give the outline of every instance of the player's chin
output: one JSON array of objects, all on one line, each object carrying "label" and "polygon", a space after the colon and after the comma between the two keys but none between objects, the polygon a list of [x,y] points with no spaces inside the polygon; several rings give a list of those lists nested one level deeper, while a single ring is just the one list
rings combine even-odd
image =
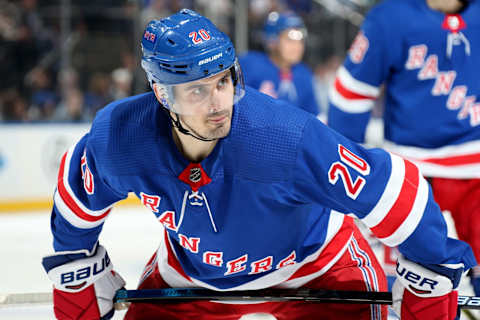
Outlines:
[{"label": "player's chin", "polygon": [[209,131],[208,136],[209,139],[220,139],[225,137],[229,134],[231,126],[229,122],[221,125],[217,126],[213,129]]}]

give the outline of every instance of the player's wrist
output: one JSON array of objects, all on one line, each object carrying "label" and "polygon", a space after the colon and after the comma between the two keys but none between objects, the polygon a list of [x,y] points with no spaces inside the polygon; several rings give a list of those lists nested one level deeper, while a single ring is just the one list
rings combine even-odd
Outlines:
[{"label": "player's wrist", "polygon": [[446,265],[424,265],[411,261],[401,255],[397,259],[396,274],[397,278],[392,288],[393,304],[393,308],[398,315],[403,319],[412,320],[432,318],[450,320],[454,319],[457,314],[457,305],[458,293],[456,289],[464,269],[463,263]]},{"label": "player's wrist", "polygon": [[449,267],[442,265],[431,265],[425,266],[412,261],[401,255],[397,259],[396,274],[397,278],[405,288],[415,295],[421,297],[437,297],[447,294],[457,287],[464,269],[463,264],[451,265]]},{"label": "player's wrist", "polygon": [[61,252],[45,257],[42,262],[47,273],[54,285],[53,295],[55,316],[59,319],[75,319],[89,315],[85,318],[92,319],[110,319],[114,312],[113,301],[116,292],[126,284],[122,277],[113,271],[113,266],[107,253],[103,246],[98,245],[91,254],[86,250],[82,250],[71,252]]},{"label": "player's wrist", "polygon": [[113,267],[107,252],[103,246],[98,245],[93,255],[89,256],[82,251],[74,252],[73,255],[76,259],[72,261],[52,267],[54,261],[56,262],[73,258],[72,257],[72,252],[64,253],[58,253],[54,255],[48,256],[43,259],[43,263],[49,277],[56,289],[68,292],[77,292],[96,282],[108,272],[112,271]]}]

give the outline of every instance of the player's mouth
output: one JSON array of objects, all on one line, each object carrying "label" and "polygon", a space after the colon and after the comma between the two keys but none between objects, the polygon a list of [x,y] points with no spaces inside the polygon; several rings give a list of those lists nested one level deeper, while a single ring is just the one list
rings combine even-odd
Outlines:
[{"label": "player's mouth", "polygon": [[224,113],[222,114],[217,115],[208,118],[208,121],[215,124],[220,124],[226,122],[228,119],[228,113]]}]

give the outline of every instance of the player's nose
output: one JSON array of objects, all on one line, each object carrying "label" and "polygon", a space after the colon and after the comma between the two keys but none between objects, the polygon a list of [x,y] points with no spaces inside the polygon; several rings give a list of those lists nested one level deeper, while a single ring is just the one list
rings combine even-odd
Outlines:
[{"label": "player's nose", "polygon": [[220,93],[216,90],[214,90],[211,96],[210,100],[209,109],[209,113],[214,113],[220,111],[225,107],[223,106],[222,105],[222,101]]}]

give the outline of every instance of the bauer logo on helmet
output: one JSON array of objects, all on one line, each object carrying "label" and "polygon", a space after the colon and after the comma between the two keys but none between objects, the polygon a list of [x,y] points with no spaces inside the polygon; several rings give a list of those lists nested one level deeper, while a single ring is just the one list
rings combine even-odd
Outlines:
[{"label": "bauer logo on helmet", "polygon": [[214,55],[201,60],[198,63],[199,66],[216,60],[222,57],[224,55],[221,53],[219,53]]}]

